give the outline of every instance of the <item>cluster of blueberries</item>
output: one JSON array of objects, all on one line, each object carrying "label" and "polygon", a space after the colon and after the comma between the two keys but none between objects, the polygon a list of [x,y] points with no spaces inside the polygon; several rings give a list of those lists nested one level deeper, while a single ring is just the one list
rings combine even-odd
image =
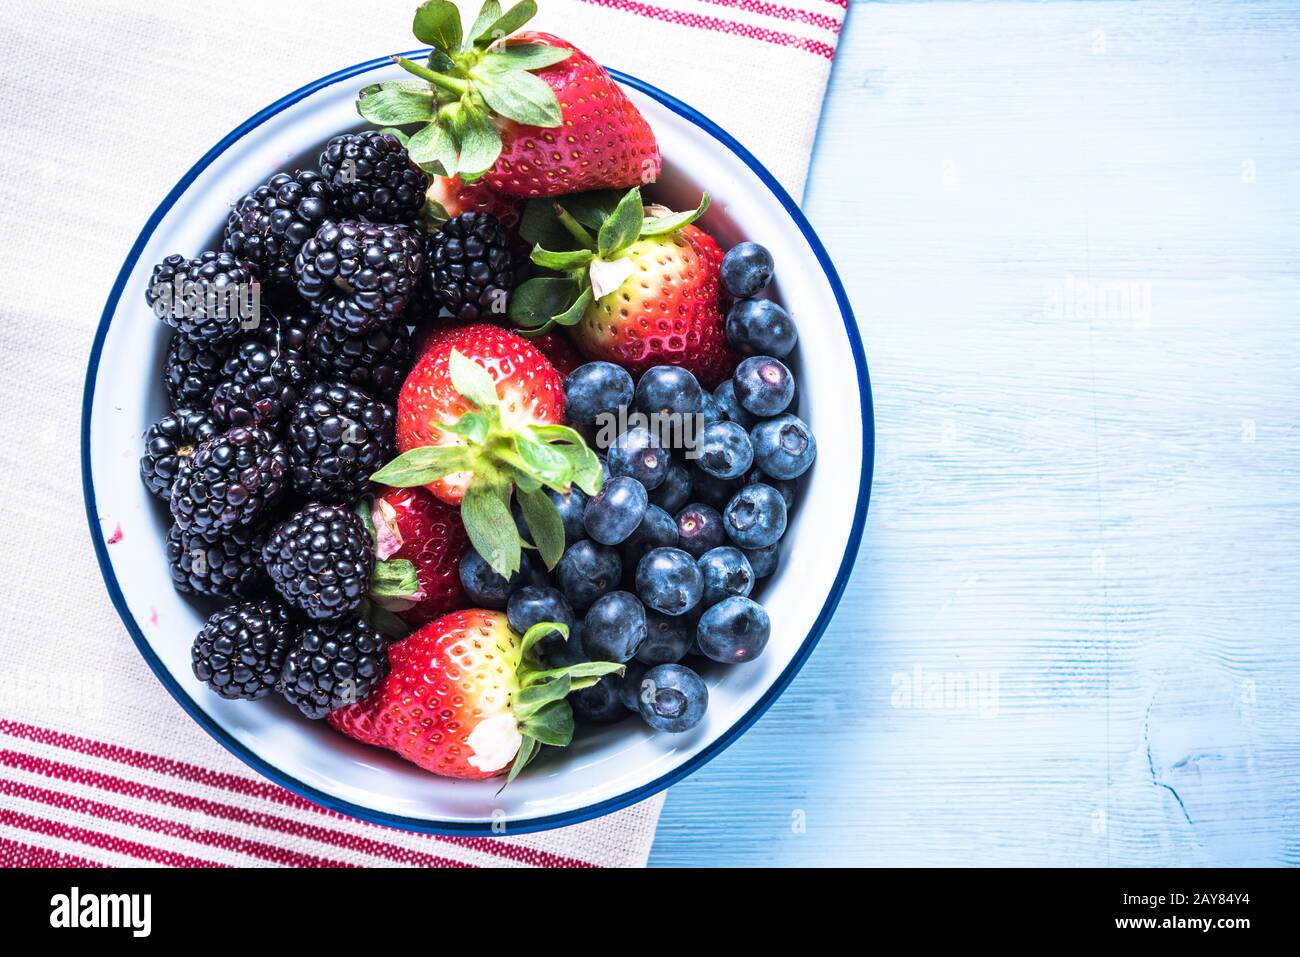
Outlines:
[{"label": "cluster of blueberries", "polygon": [[[680,662],[689,656],[732,665],[762,654],[770,635],[770,616],[750,595],[757,581],[775,571],[798,479],[813,464],[817,445],[807,425],[791,411],[797,398],[794,377],[783,361],[798,340],[788,313],[774,301],[751,298],[771,281],[771,257],[763,247],[743,242],[724,258],[723,281],[737,301],[727,316],[727,340],[744,358],[716,391],[706,392],[691,372],[675,366],[652,367],[635,384],[626,369],[608,362],[591,362],[573,371],[565,381],[567,418],[581,429],[618,421],[648,422],[629,426],[600,454],[606,478],[600,492],[590,498],[577,488],[567,495],[552,494],[564,523],[567,546],[550,581],[525,551],[525,565],[511,581],[505,580],[472,550],[461,563],[460,575],[468,596],[487,607],[505,608],[511,628],[519,634],[540,621],[560,622],[571,629],[568,641],[556,634],[541,645],[552,667],[593,659],[628,663],[622,678],[611,676],[571,697],[575,713],[591,721],[610,722],[637,711],[654,729],[678,733],[696,726],[707,710],[707,687],[696,671]],[[694,442],[675,455],[666,445],[665,434],[693,436]],[[679,428],[688,417],[702,429]]]}]

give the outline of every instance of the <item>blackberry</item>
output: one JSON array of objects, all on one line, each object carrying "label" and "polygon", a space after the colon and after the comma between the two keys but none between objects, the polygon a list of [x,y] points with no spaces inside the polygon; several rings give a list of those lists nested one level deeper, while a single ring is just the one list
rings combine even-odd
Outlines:
[{"label": "blackberry", "polygon": [[283,443],[263,429],[234,428],[203,442],[184,462],[174,482],[170,502],[171,511],[178,527],[213,535],[236,526],[253,524],[281,499],[289,478],[289,463]]},{"label": "blackberry", "polygon": [[385,639],[361,617],[350,616],[338,621],[312,622],[304,626],[297,641],[286,656],[281,671],[279,689],[307,718],[321,719],[332,711],[358,702],[369,696],[388,674],[389,668]]},{"label": "blackberry", "polygon": [[196,637],[192,647],[192,666],[195,676],[224,698],[252,700],[263,697],[277,686],[285,658],[294,636],[292,623],[287,610],[276,601],[237,603],[213,614]]},{"label": "blackberry", "polygon": [[292,304],[282,304],[278,302],[264,309],[259,329],[249,337],[283,350],[305,353],[311,332],[318,322],[317,317],[300,302]]},{"label": "blackberry", "polygon": [[223,367],[223,378],[213,391],[212,404],[214,418],[225,427],[273,426],[293,407],[310,380],[310,370],[306,357],[301,353],[252,340],[244,343],[229,357]]},{"label": "blackberry", "polygon": [[392,408],[374,400],[356,387],[336,382],[319,382],[310,387],[293,410],[285,430],[294,491],[307,498],[329,502],[348,503],[369,485],[369,476],[395,455],[395,414]]},{"label": "blackberry", "polygon": [[289,604],[315,619],[334,619],[356,612],[368,594],[374,559],[370,535],[361,518],[347,507],[318,503],[309,503],[273,529],[261,554],[265,567],[280,594]]},{"label": "blackberry", "polygon": [[393,403],[414,360],[412,338],[401,322],[391,327],[375,329],[356,337],[341,333],[324,323],[315,329],[308,340],[307,354],[317,379],[345,382],[360,389],[381,402]]},{"label": "blackberry", "polygon": [[400,226],[372,224],[360,221],[327,221],[302,247],[295,261],[298,291],[332,328],[351,335],[359,335],[377,327],[391,325],[411,299],[424,268],[424,256],[420,240],[413,231]]},{"label": "blackberry", "polygon": [[379,223],[409,224],[414,221],[424,204],[430,178],[411,161],[406,148],[391,134],[374,129],[357,134],[344,134],[329,140],[319,159],[320,171],[333,189],[339,214]]},{"label": "blackberry", "polygon": [[219,433],[208,412],[187,408],[178,408],[162,418],[145,432],[145,453],[140,462],[140,474],[145,485],[152,494],[166,500],[170,498],[172,485],[183,460],[192,454],[197,446]]},{"label": "blackberry", "polygon": [[239,201],[228,216],[223,247],[248,263],[265,283],[279,287],[292,288],[294,281],[293,265],[300,248],[324,221],[334,213],[333,193],[325,179],[316,172],[309,170],[278,174]]},{"label": "blackberry", "polygon": [[227,343],[212,344],[194,341],[177,332],[171,338],[164,363],[164,379],[169,398],[173,407],[205,408],[209,406],[213,390],[221,378],[223,365],[229,354]]},{"label": "blackberry", "polygon": [[195,341],[210,344],[232,339],[241,334],[247,321],[253,321],[260,306],[260,287],[248,266],[229,252],[206,251],[194,259],[187,259],[179,254],[170,256],[155,266],[146,293],[146,302],[157,317],[182,334]]},{"label": "blackberry", "polygon": [[196,531],[185,531],[174,525],[169,532],[166,544],[166,551],[174,587],[181,593],[217,598],[253,599],[263,597],[270,589],[270,583],[261,565],[261,551],[267,536],[263,528],[237,527],[213,538]]},{"label": "blackberry", "polygon": [[465,321],[504,316],[509,293],[514,284],[514,271],[508,234],[496,218],[487,213],[467,212],[449,219],[438,232],[428,239],[426,252],[434,297],[454,318]]}]

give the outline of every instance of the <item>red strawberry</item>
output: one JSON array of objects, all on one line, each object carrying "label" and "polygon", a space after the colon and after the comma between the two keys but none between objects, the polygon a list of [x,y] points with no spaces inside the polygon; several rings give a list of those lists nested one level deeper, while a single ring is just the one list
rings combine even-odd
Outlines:
[{"label": "red strawberry", "polygon": [[433,48],[424,63],[393,57],[406,71],[428,82],[428,91],[413,89],[410,81],[386,81],[362,89],[357,106],[362,116],[386,128],[420,125],[421,129],[406,135],[411,158],[425,169],[472,183],[481,178],[495,193],[519,197],[538,197],[651,183],[657,180],[662,162],[653,131],[633,103],[603,68],[567,41],[547,33],[525,31],[498,42],[524,25],[536,10],[534,5],[519,3],[503,13],[496,0],[487,0],[470,30],[463,29],[456,6],[449,0],[428,0],[418,8],[412,25],[415,37]]},{"label": "red strawberry", "polygon": [[371,477],[377,482],[403,488],[423,485],[446,504],[461,504],[461,517],[472,545],[501,574],[508,577],[520,568],[521,540],[509,507],[517,495],[528,530],[548,568],[556,564],[565,546],[563,524],[546,487],[566,494],[575,483],[590,495],[599,490],[602,474],[599,462],[577,432],[562,425],[564,404],[563,379],[538,348],[512,332],[492,324],[478,323],[436,330],[421,341],[422,351],[399,394],[396,433],[400,456]]},{"label": "red strawberry", "polygon": [[554,91],[564,121],[556,128],[522,125],[509,120],[501,129],[502,153],[484,178],[499,193],[531,197],[551,196],[607,188],[622,188],[658,181],[662,161],[653,130],[617,84],[593,59],[563,39],[542,32],[524,32],[509,39],[505,45],[530,44],[571,51],[569,58],[535,73]]},{"label": "red strawberry", "polygon": [[535,641],[552,632],[551,625],[535,626],[522,638],[510,630],[504,613],[471,608],[445,615],[389,648],[389,677],[362,702],[329,713],[328,723],[344,734],[366,744],[387,748],[430,772],[447,777],[485,779],[510,771],[511,778],[525,766],[541,744],[563,747],[570,742],[573,730],[572,710],[565,698],[569,692],[595,683],[600,676],[623,670],[621,664],[588,662],[555,671],[544,671],[529,652]]},{"label": "red strawberry", "polygon": [[[468,445],[467,440],[445,429],[474,407],[455,389],[448,364],[455,349],[486,370],[492,378],[501,407],[502,425],[511,430],[531,425],[562,423],[564,402],[563,380],[545,356],[525,339],[499,326],[481,323],[438,330],[425,341],[425,349],[405,381],[398,398],[397,445],[400,453],[427,446]],[[443,501],[453,505],[461,503],[472,473],[468,471],[448,474],[428,484],[428,489]]]},{"label": "red strawberry", "polygon": [[436,201],[449,218],[468,212],[483,212],[492,215],[511,232],[519,225],[523,202],[519,197],[503,195],[495,191],[482,180],[468,185],[458,177],[446,177],[436,176],[428,191],[427,196]]},{"label": "red strawberry", "polygon": [[582,355],[577,351],[569,337],[561,332],[550,332],[532,339],[531,343],[547,357],[561,377],[566,377],[585,361]]},{"label": "red strawberry", "polygon": [[555,277],[542,277],[523,283],[511,298],[510,315],[519,325],[544,333],[558,324],[568,326],[569,336],[587,360],[606,360],[623,366],[635,376],[656,365],[674,365],[688,369],[710,390],[732,373],[737,360],[725,340],[720,268],[723,255],[715,240],[692,223],[708,209],[707,195],[693,213],[674,214],[660,207],[643,208],[638,189],[632,189],[611,209],[583,211],[586,221],[600,227],[592,233],[561,207],[559,215],[569,233],[587,248],[548,251],[539,244],[532,254],[533,263],[568,276],[575,298],[554,302]]},{"label": "red strawberry", "polygon": [[380,603],[417,628],[467,603],[459,577],[459,562],[471,546],[457,510],[433,497],[426,489],[417,488],[389,489],[376,496],[372,510],[378,559],[392,558],[409,560],[416,568],[419,591],[411,597],[379,599]]}]

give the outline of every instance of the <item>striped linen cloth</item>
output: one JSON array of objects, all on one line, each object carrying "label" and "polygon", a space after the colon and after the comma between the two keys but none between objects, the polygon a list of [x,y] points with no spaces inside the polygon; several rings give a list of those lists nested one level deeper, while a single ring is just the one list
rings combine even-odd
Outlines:
[{"label": "striped linen cloth", "polygon": [[[89,5],[12,0],[0,12],[0,130],[11,147],[0,183],[0,240],[11,255],[0,280],[0,574],[7,614],[0,640],[0,866],[642,866],[648,855],[663,796],[585,824],[533,835],[472,838],[431,837],[375,826],[323,809],[261,778],[195,726],[153,678],[107,600],[85,527],[78,466],[80,399],[87,355],[107,292],[135,236],[162,196],[212,143],[275,97],[345,65],[409,46],[413,0],[366,4],[343,0],[272,4],[255,0],[170,4],[110,0]],[[800,195],[822,98],[847,0],[543,0],[535,26],[563,35],[601,60],[659,86],[715,119],[747,145],[796,196]]]}]

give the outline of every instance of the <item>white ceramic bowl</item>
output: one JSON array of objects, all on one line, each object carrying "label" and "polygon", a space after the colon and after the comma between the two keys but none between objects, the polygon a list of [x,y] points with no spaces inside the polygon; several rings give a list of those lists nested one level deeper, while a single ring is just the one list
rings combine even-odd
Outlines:
[{"label": "white ceramic bowl", "polygon": [[225,701],[207,690],[190,672],[190,644],[206,613],[173,591],[163,553],[168,517],[138,479],[142,432],[167,410],[159,373],[168,333],[143,304],[152,265],[174,251],[190,255],[218,246],[227,210],[241,195],[281,169],[314,165],[319,146],[331,136],[359,126],[353,103],[359,85],[404,75],[386,57],[350,68],[299,89],[248,120],[209,151],[165,198],[132,247],[106,305],[88,366],[82,426],[84,488],[91,532],[110,595],[145,659],[180,705],[222,744],[261,773],[312,801],[363,819],[404,828],[441,833],[522,832],[570,824],[632,804],[677,781],[737,738],[774,700],[805,660],[830,618],[852,566],[866,513],[872,466],[872,416],[865,358],[843,289],[821,244],[795,204],[753,157],[719,128],[683,104],[638,80],[615,74],[654,128],[666,161],[663,182],[649,194],[673,208],[692,208],[702,187],[713,195],[713,205],[702,224],[724,248],[744,238],[761,242],[775,254],[779,298],[792,310],[801,334],[794,367],[800,387],[800,412],[819,437],[819,459],[804,480],[778,572],[760,592],[774,627],[766,653],[750,664],[709,669],[710,706],[703,724],[685,735],[656,734],[634,719],[580,737],[566,751],[545,755],[499,796],[499,783],[439,779],[379,749],[365,747],[304,718],[276,697],[253,703]]}]

